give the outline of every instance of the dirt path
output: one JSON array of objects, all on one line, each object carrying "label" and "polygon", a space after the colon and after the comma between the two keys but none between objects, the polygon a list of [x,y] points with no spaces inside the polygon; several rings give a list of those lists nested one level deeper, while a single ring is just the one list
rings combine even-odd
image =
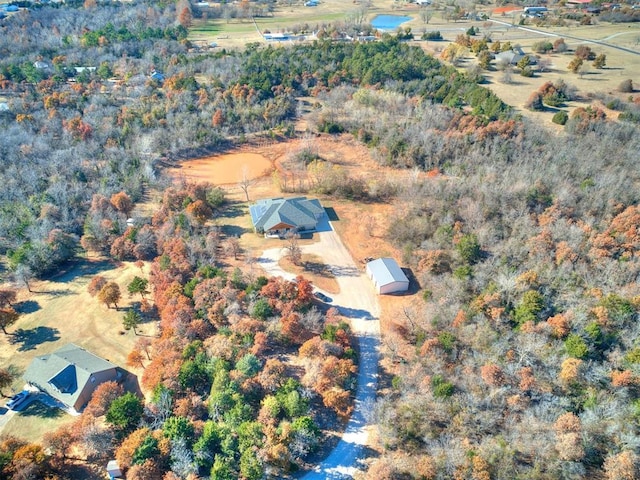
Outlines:
[{"label": "dirt path", "polygon": [[[305,480],[336,478],[350,478],[358,469],[358,464],[362,459],[365,447],[368,443],[369,431],[367,413],[371,412],[376,394],[379,356],[378,350],[380,335],[379,315],[380,311],[378,300],[371,283],[364,273],[357,266],[338,235],[333,230],[315,234],[320,238],[320,242],[302,247],[303,252],[320,256],[333,272],[340,287],[340,293],[333,295],[333,304],[344,316],[349,318],[359,347],[359,365],[354,412],[339,443],[325,460],[312,471],[301,478]],[[278,266],[278,259],[285,253],[283,248],[273,248],[265,251],[258,261],[268,274],[292,279],[294,275],[284,271]]]}]

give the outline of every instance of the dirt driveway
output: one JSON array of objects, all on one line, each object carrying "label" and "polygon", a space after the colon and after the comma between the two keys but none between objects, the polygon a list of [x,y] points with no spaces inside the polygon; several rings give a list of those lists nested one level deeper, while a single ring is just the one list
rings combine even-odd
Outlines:
[{"label": "dirt driveway", "polygon": [[[342,315],[349,318],[358,343],[359,353],[359,363],[358,378],[354,412],[340,441],[327,458],[311,472],[302,477],[305,480],[336,478],[351,478],[358,468],[358,462],[362,460],[363,451],[368,442],[368,425],[367,414],[371,412],[376,394],[378,369],[380,332],[379,318],[380,310],[377,296],[371,283],[363,271],[355,263],[336,232],[332,230],[318,233],[319,242],[301,247],[304,253],[310,253],[321,257],[333,272],[340,287],[340,292],[333,295],[332,305],[339,309]],[[258,262],[268,274],[293,280],[294,275],[284,271],[278,266],[278,260],[286,251],[280,247],[265,251]]]}]

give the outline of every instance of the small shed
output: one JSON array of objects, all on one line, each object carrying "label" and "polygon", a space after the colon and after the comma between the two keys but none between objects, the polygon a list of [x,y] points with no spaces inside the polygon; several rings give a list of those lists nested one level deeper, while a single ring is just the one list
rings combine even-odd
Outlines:
[{"label": "small shed", "polygon": [[123,475],[118,463],[117,460],[110,460],[107,465],[107,473],[110,479],[111,480],[120,479],[118,478],[123,478]]},{"label": "small shed", "polygon": [[409,280],[397,263],[393,258],[380,258],[367,263],[366,268],[367,275],[372,279],[378,293],[383,294],[387,294],[407,291],[409,287]]}]

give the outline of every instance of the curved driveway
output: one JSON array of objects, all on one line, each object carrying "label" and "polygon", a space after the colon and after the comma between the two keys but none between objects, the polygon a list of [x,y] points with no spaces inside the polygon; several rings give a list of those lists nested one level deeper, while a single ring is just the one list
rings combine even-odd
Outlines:
[{"label": "curved driveway", "polygon": [[[380,311],[377,296],[369,279],[358,267],[336,233],[332,230],[314,234],[319,236],[320,242],[300,247],[304,253],[312,253],[322,258],[333,272],[340,287],[340,293],[333,295],[332,305],[339,309],[340,313],[351,320],[351,325],[359,346],[359,364],[354,412],[338,444],[326,459],[312,471],[302,477],[303,480],[338,479],[351,478],[357,469],[362,458],[368,438],[367,417],[373,407],[376,393],[378,369],[378,351],[380,334],[379,319]],[[291,280],[296,276],[282,270],[278,264],[278,259],[287,252],[282,248],[266,250],[258,261],[268,274]]]}]

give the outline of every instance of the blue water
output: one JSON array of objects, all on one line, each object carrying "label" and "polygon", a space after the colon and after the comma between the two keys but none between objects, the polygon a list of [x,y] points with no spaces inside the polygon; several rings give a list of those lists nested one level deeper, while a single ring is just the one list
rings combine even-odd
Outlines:
[{"label": "blue water", "polygon": [[406,22],[412,20],[412,17],[407,16],[389,15],[378,15],[371,20],[371,25],[375,28],[379,30],[392,31],[396,30],[401,24]]}]

